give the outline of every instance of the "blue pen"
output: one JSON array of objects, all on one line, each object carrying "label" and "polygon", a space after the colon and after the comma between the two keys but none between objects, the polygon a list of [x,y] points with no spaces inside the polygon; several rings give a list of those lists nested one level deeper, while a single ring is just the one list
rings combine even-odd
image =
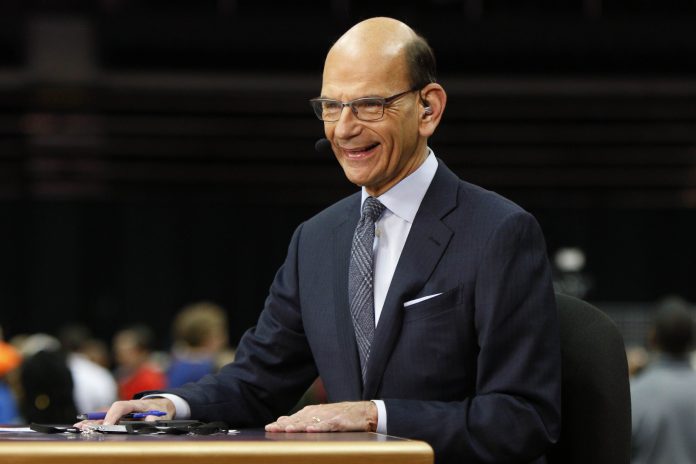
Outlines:
[{"label": "blue pen", "polygon": [[[123,416],[122,415],[122,419],[142,419],[148,416],[163,416],[167,414],[166,412],[157,410],[147,410],[149,411],[129,413]],[[106,417],[106,412],[89,412],[77,415],[77,420],[102,420]]]}]

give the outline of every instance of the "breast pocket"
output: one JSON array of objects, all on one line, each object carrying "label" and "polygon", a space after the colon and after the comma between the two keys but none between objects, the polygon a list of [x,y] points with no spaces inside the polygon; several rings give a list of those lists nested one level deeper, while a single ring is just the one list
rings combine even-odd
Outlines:
[{"label": "breast pocket", "polygon": [[403,319],[400,333],[390,359],[389,366],[384,375],[385,382],[393,377],[400,380],[392,385],[395,391],[408,397],[446,401],[461,400],[473,383],[475,343],[476,337],[461,335],[470,333],[470,324],[463,322],[470,309],[466,302],[466,293],[462,285],[431,298],[400,309]]},{"label": "breast pocket", "polygon": [[414,304],[403,307],[403,311],[404,323],[411,322],[427,318],[434,317],[456,306],[461,301],[461,291],[460,286],[456,288],[446,291],[438,295]]}]

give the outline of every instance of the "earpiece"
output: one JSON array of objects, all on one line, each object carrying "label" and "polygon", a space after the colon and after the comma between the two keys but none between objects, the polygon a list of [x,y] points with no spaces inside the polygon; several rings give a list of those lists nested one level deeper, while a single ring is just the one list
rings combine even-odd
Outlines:
[{"label": "earpiece", "polygon": [[433,114],[433,111],[428,102],[427,99],[423,98],[423,96],[419,94],[420,99],[422,104],[424,108],[424,112],[423,116],[425,117],[425,116]]}]

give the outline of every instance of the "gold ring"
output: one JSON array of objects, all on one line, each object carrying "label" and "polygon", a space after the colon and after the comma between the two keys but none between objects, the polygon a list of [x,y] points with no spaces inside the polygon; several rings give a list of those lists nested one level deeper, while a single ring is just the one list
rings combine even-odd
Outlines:
[{"label": "gold ring", "polygon": [[321,419],[320,418],[316,416],[312,416],[312,420],[317,423],[321,422]]}]

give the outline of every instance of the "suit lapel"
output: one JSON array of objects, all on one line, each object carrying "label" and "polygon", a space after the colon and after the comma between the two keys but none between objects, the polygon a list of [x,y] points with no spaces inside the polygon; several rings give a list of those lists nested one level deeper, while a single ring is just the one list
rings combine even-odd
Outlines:
[{"label": "suit lapel", "polygon": [[350,392],[349,398],[360,398],[362,390],[362,378],[359,358],[352,318],[350,312],[348,294],[348,277],[352,239],[359,218],[360,200],[359,193],[354,202],[350,202],[350,206],[346,209],[345,220],[334,229],[334,261],[335,277],[334,281],[335,319],[340,349],[346,370],[346,378],[349,383],[348,388]]},{"label": "suit lapel", "polygon": [[400,332],[403,314],[402,310],[404,302],[415,297],[428,280],[448,245],[453,231],[442,222],[442,218],[456,206],[458,178],[440,162],[435,176],[423,200],[413,223],[390,285],[371,347],[363,399],[374,399],[379,387],[386,364]]}]

